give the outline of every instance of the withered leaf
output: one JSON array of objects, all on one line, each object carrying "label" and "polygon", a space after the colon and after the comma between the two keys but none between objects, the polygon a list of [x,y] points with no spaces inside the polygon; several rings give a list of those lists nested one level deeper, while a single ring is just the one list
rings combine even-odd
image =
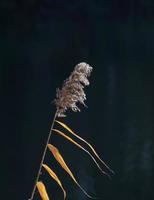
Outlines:
[{"label": "withered leaf", "polygon": [[63,187],[61,182],[58,177],[55,173],[50,167],[45,164],[42,165],[44,168],[49,174],[58,184],[62,190],[64,195],[64,200],[66,197],[66,192]]},{"label": "withered leaf", "polygon": [[57,129],[51,129],[62,136],[71,142],[84,151],[90,156],[97,166],[102,173],[108,176],[110,176],[105,172],[103,171],[99,165],[96,160],[89,151],[84,148],[78,143],[71,138],[61,131]]},{"label": "withered leaf", "polygon": [[39,183],[38,181],[36,185],[40,195],[42,199],[43,200],[49,200],[49,198],[44,184],[42,183],[44,182],[39,181]]},{"label": "withered leaf", "polygon": [[94,199],[96,198],[94,198],[87,193],[81,186],[77,181],[73,174],[67,165],[59,151],[56,147],[50,144],[48,144],[48,147],[51,152],[57,161],[61,166],[69,175],[78,186],[84,193],[86,195],[90,198]]},{"label": "withered leaf", "polygon": [[100,157],[92,145],[84,139],[78,135],[70,128],[65,124],[64,123],[57,120],[54,121],[57,122],[59,124],[69,132],[79,139],[80,140],[86,144],[87,144],[94,154],[98,159],[110,172],[114,174],[114,171],[108,167],[108,166]]}]

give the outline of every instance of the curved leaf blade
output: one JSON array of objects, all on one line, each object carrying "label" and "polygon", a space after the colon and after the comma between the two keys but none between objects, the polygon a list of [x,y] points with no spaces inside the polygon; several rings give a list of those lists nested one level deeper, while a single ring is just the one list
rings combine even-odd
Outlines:
[{"label": "curved leaf blade", "polygon": [[49,200],[49,198],[44,184],[42,183],[44,182],[39,181],[39,183],[38,181],[36,185],[40,195],[42,199],[43,200]]},{"label": "curved leaf blade", "polygon": [[62,184],[58,177],[52,169],[50,168],[45,164],[42,165],[44,168],[48,173],[58,184],[62,190],[64,195],[64,199],[66,199],[66,192],[62,185]]},{"label": "curved leaf blade", "polygon": [[64,123],[57,120],[54,121],[56,122],[71,133],[72,134],[80,140],[86,144],[87,144],[94,154],[103,165],[113,174],[115,174],[113,170],[109,168],[109,167],[100,157],[92,145],[84,139],[78,135],[70,128],[65,124]]},{"label": "curved leaf blade", "polygon": [[69,175],[79,188],[83,191],[85,195],[92,199],[96,199],[94,198],[87,193],[81,186],[77,181],[73,174],[67,165],[59,151],[56,147],[50,144],[48,144],[48,147],[51,152],[57,161],[61,166]]},{"label": "curved leaf blade", "polygon": [[81,149],[89,155],[92,159],[101,172],[106,175],[110,178],[110,174],[109,176],[105,171],[103,171],[99,165],[96,160],[89,151],[84,148],[78,143],[71,138],[61,131],[57,129],[52,129],[52,130],[62,136],[69,141]]}]

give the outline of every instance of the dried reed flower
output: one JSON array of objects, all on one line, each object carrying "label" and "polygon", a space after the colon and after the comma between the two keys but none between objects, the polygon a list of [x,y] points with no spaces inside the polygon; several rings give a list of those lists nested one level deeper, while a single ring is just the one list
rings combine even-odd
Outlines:
[{"label": "dried reed flower", "polygon": [[57,88],[57,92],[55,102],[57,109],[57,116],[59,117],[63,117],[67,116],[63,113],[67,112],[65,111],[70,108],[71,110],[75,112],[80,111],[79,107],[77,105],[78,102],[86,106],[84,102],[86,99],[86,95],[84,91],[84,87],[89,85],[89,82],[88,77],[90,76],[92,69],[92,67],[88,64],[84,62],[83,62],[76,65],[73,72],[71,74],[68,79],[65,80],[61,90]]},{"label": "dried reed flower", "polygon": [[[88,78],[92,71],[92,67],[87,64],[83,62],[75,66],[74,70],[71,74],[68,79],[65,80],[61,90],[57,89],[56,99],[54,100],[57,110],[54,116],[49,133],[47,139],[46,143],[41,159],[38,172],[35,181],[31,196],[29,200],[34,200],[35,192],[37,187],[40,194],[41,200],[50,200],[46,190],[44,183],[40,181],[40,176],[42,172],[43,167],[49,175],[56,181],[61,188],[64,194],[64,200],[66,197],[66,193],[60,180],[56,174],[49,166],[44,163],[46,155],[47,150],[49,149],[56,160],[60,165],[69,175],[78,186],[89,198],[94,198],[90,195],[89,195],[77,181],[70,169],[66,163],[59,150],[54,145],[50,144],[51,134],[52,136],[52,131],[67,139],[67,140],[75,145],[87,153],[92,159],[101,172],[109,177],[108,172],[114,173],[105,163],[99,156],[92,145],[73,131],[72,129],[62,122],[55,119],[58,117],[64,117],[68,108],[75,112],[80,111],[77,105],[78,102],[86,106],[84,102],[86,99],[86,95],[84,91],[84,87],[89,85],[89,81]],[[59,130],[54,128],[55,121],[57,123],[69,133],[72,134],[69,136],[65,133]],[[84,147],[79,143],[71,137],[73,134],[79,141],[84,143],[89,149],[89,150],[85,147]],[[108,171],[107,173],[102,169],[98,161],[104,165]]]}]

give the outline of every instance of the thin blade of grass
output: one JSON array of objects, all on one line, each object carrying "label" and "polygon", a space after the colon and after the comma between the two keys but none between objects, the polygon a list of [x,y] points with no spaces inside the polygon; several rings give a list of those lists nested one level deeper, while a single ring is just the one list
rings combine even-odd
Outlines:
[{"label": "thin blade of grass", "polygon": [[92,159],[101,172],[106,175],[110,178],[110,174],[109,176],[105,171],[103,171],[95,159],[89,151],[84,148],[78,143],[71,138],[61,131],[57,129],[52,129],[52,130],[62,136],[69,141],[81,149],[89,155]]},{"label": "thin blade of grass", "polygon": [[76,137],[80,140],[86,144],[87,144],[94,154],[103,165],[113,174],[115,174],[113,170],[109,168],[107,164],[102,160],[92,145],[88,142],[78,135],[71,129],[65,124],[57,120],[54,120],[64,128],[67,130]]},{"label": "thin blade of grass", "polygon": [[43,200],[49,200],[49,198],[44,184],[42,183],[44,182],[39,181],[39,183],[38,181],[36,185],[40,195],[42,199]]},{"label": "thin blade of grass", "polygon": [[44,168],[49,174],[58,184],[62,190],[64,195],[64,199],[66,199],[66,192],[62,185],[61,181],[59,179],[55,173],[50,167],[45,164],[42,165]]},{"label": "thin blade of grass", "polygon": [[51,152],[57,161],[61,166],[69,175],[72,179],[77,185],[84,193],[85,195],[92,199],[96,199],[94,198],[87,193],[81,186],[77,181],[73,174],[65,162],[63,158],[58,149],[54,146],[50,144],[48,144],[48,147]]}]

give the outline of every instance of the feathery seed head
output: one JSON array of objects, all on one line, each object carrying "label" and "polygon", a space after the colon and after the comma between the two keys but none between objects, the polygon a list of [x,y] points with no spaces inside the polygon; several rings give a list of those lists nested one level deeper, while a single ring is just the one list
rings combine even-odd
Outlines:
[{"label": "feathery seed head", "polygon": [[65,117],[65,114],[66,110],[70,108],[71,110],[75,112],[80,111],[80,110],[77,105],[78,102],[84,105],[85,106],[84,100],[85,102],[86,98],[86,95],[84,91],[84,87],[89,85],[89,81],[88,78],[90,75],[92,71],[92,67],[88,64],[84,62],[82,62],[75,66],[74,70],[71,74],[68,79],[65,80],[61,90],[59,89],[57,89],[56,97],[55,102],[57,109],[57,116],[60,117]]}]

